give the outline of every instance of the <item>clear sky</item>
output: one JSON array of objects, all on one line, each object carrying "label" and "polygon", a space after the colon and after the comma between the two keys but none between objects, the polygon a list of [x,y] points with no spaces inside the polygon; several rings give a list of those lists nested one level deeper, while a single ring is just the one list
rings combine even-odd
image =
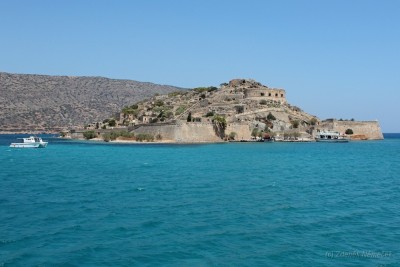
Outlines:
[{"label": "clear sky", "polygon": [[365,120],[379,120],[384,132],[400,132],[400,1],[352,0],[267,0],[263,1],[207,0],[88,1],[77,0],[59,1],[50,0],[32,1],[0,0],[0,72],[85,76],[101,76],[137,80],[184,87],[215,86],[234,78],[252,78],[270,87],[277,87],[286,89],[289,102],[322,119],[329,118]]}]

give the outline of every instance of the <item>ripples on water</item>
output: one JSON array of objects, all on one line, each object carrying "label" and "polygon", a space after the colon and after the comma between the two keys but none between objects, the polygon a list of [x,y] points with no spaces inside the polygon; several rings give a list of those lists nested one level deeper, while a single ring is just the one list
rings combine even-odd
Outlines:
[{"label": "ripples on water", "polygon": [[10,140],[3,136],[3,144],[0,148],[0,265],[9,266],[57,266],[129,266],[136,265],[159,266],[377,266],[396,266],[399,262],[400,212],[399,205],[400,139],[393,138],[382,141],[352,142],[347,144],[293,143],[253,144],[249,143],[202,145],[107,145],[67,142],[52,139],[47,149],[9,149],[5,144]]}]

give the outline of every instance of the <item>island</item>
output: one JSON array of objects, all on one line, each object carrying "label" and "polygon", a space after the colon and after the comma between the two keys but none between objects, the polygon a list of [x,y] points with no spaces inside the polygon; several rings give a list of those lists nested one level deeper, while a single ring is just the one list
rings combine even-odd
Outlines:
[{"label": "island", "polygon": [[286,97],[286,90],[279,88],[271,88],[251,79],[233,79],[227,83],[223,83],[218,87],[201,87],[188,90],[180,90],[163,95],[156,94],[151,98],[125,107],[118,113],[101,121],[91,123],[82,128],[74,128],[62,133],[64,138],[128,142],[165,142],[184,143],[242,141],[254,141],[267,140],[301,142],[314,141],[316,134],[320,131],[336,131],[348,136],[353,140],[378,140],[384,138],[378,121],[362,121],[335,119],[320,120],[317,116],[309,114],[297,107],[288,103]]}]

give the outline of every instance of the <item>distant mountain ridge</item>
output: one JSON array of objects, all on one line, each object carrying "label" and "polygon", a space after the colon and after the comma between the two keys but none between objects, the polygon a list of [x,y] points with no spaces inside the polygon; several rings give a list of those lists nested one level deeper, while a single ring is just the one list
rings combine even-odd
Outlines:
[{"label": "distant mountain ridge", "polygon": [[184,89],[179,87],[127,80],[112,79],[101,77],[58,76],[27,74],[15,74],[0,72],[0,132],[56,131],[66,127],[81,126],[88,123],[102,120],[113,115],[124,107],[145,99],[157,94],[165,94]]}]

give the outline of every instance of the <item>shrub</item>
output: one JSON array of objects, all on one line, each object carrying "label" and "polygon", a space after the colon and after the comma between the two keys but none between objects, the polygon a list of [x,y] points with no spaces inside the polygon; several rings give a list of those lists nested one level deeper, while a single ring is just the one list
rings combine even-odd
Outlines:
[{"label": "shrub", "polygon": [[164,105],[164,102],[162,100],[159,100],[155,101],[155,106],[156,106],[160,107]]},{"label": "shrub", "polygon": [[108,121],[108,125],[111,127],[112,127],[116,126],[116,122],[115,119],[111,119]]},{"label": "shrub", "polygon": [[310,121],[310,125],[316,125],[317,121],[317,119],[316,118],[312,118]]},{"label": "shrub", "polygon": [[235,106],[236,112],[237,114],[244,113],[244,109],[245,111],[244,106]]},{"label": "shrub", "polygon": [[182,92],[177,91],[175,92],[169,93],[168,96],[170,97],[174,97],[182,94]]},{"label": "shrub", "polygon": [[184,112],[186,107],[185,106],[181,106],[177,108],[175,112],[176,117],[177,116],[183,113]]},{"label": "shrub", "polygon": [[224,130],[226,129],[227,123],[225,117],[224,117],[220,115],[215,115],[213,118],[213,122],[219,127]]},{"label": "shrub", "polygon": [[260,100],[259,104],[262,105],[266,105],[267,104],[267,100],[263,99],[261,100]]},{"label": "shrub", "polygon": [[83,134],[84,138],[88,140],[91,139],[96,138],[97,136],[96,132],[92,130],[87,131],[83,132]]},{"label": "shrub", "polygon": [[295,120],[291,122],[293,127],[294,128],[298,128],[300,123],[298,120]]},{"label": "shrub", "polygon": [[354,134],[353,133],[353,130],[351,129],[347,129],[345,132],[345,134],[350,135]]},{"label": "shrub", "polygon": [[276,120],[276,118],[273,114],[272,116],[272,113],[270,112],[267,117],[268,120]]},{"label": "shrub", "polygon": [[230,141],[231,140],[235,140],[235,138],[237,135],[237,133],[235,132],[231,132],[228,137]]},{"label": "shrub", "polygon": [[207,112],[206,117],[212,117],[216,114],[212,111],[208,111],[210,112]]},{"label": "shrub", "polygon": [[254,128],[251,133],[251,136],[255,137],[258,136],[259,130],[256,128]]},{"label": "shrub", "polygon": [[136,141],[141,142],[146,141],[150,142],[154,141],[154,136],[150,134],[144,133],[140,133],[136,135]]}]

